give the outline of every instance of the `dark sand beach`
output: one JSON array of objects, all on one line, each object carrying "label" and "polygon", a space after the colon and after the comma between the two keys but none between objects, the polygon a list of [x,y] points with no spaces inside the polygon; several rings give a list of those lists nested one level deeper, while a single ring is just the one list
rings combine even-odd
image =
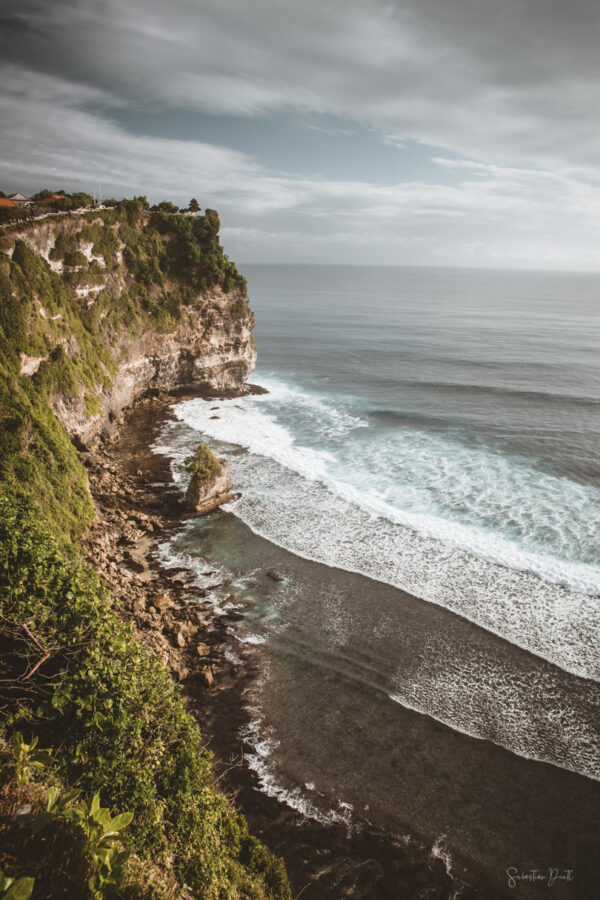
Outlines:
[{"label": "dark sand beach", "polygon": [[[168,460],[149,449],[169,415],[168,401],[143,405],[130,415],[110,456],[134,486],[131,500],[162,520],[148,558],[151,580],[183,592],[185,609],[200,605],[215,643],[212,686],[192,668],[182,681],[216,757],[222,784],[236,793],[245,814],[271,847],[284,856],[296,891],[307,897],[415,897],[424,888],[433,896],[539,897],[541,877],[548,872],[555,897],[584,898],[594,896],[596,877],[594,857],[600,789],[599,783],[551,765],[525,759],[489,741],[469,737],[391,699],[391,677],[399,658],[408,666],[430,648],[419,642],[419,634],[434,632],[468,648],[476,645],[482,658],[510,652],[513,666],[531,667],[531,656],[445,611],[387,585],[299,558],[255,535],[226,509],[193,523],[172,486]],[[165,570],[157,561],[156,548],[181,532],[186,521],[183,541],[201,563],[232,575],[213,592],[233,606],[224,617],[207,613],[206,602],[178,568]],[[332,632],[323,614],[325,600],[335,604],[338,628]],[[393,614],[402,627],[378,635],[376,628]],[[557,678],[571,678],[585,704],[586,683],[560,672]],[[373,612],[373,622],[365,629],[365,608]],[[511,888],[507,870],[520,876]],[[284,579],[278,582],[266,573],[274,571]],[[438,665],[446,664],[440,643]]]}]

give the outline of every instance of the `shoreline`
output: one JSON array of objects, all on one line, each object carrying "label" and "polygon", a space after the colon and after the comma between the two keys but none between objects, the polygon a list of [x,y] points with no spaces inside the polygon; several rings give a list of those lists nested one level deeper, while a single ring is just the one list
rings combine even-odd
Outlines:
[{"label": "shoreline", "polygon": [[[131,621],[141,642],[164,661],[182,687],[189,705],[214,756],[214,772],[221,788],[234,795],[253,832],[285,861],[294,895],[316,900],[347,895],[363,899],[416,897],[424,889],[433,898],[494,897],[487,888],[485,894],[449,876],[443,859],[419,837],[401,844],[383,830],[359,821],[350,833],[346,824],[324,824],[308,818],[260,789],[258,778],[244,762],[244,742],[239,733],[251,720],[243,697],[259,673],[251,654],[229,634],[229,628],[244,615],[238,611],[220,612],[202,601],[203,592],[185,567],[165,569],[151,550],[156,541],[164,542],[180,530],[186,520],[197,517],[186,508],[182,495],[173,483],[168,458],[152,452],[150,446],[170,416],[170,406],[180,399],[200,396],[196,391],[142,398],[125,416],[114,436],[83,456],[98,516],[85,541],[89,558],[120,603],[120,615]],[[235,642],[235,662],[226,650]],[[226,581],[210,587],[227,587]]]}]

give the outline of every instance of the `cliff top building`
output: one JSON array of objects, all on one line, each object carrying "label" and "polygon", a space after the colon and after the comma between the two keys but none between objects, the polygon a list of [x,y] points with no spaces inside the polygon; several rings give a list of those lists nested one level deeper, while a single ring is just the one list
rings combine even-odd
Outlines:
[{"label": "cliff top building", "polygon": [[22,193],[18,192],[6,198],[12,201],[15,206],[22,207],[30,205],[31,200]]}]

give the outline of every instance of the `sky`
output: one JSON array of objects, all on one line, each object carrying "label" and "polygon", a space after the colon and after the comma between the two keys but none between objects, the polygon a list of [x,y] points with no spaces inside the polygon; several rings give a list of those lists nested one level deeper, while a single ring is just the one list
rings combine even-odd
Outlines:
[{"label": "sky", "polygon": [[146,195],[152,203],[167,199],[186,206],[192,196],[220,213],[224,248],[236,262],[272,262],[509,267],[600,270],[600,54],[600,2],[591,0],[296,0],[0,0],[0,190],[30,193],[42,188],[101,191],[104,197]]}]

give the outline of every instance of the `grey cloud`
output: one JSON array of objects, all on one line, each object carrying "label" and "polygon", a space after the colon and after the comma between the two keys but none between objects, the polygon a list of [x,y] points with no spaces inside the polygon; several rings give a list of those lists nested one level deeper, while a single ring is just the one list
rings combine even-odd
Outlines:
[{"label": "grey cloud", "polygon": [[[106,191],[119,195],[139,193],[183,203],[194,193],[221,211],[227,250],[239,259],[398,263],[503,264],[593,268],[600,266],[600,179],[597,168],[600,140],[594,113],[600,102],[600,82],[596,53],[600,6],[578,0],[569,5],[551,0],[422,0],[400,4],[355,0],[306,0],[303,4],[270,0],[206,2],[202,0],[132,0],[126,5],[116,0],[20,0],[18,9],[0,14],[0,185],[3,189],[88,188],[101,180]],[[409,137],[440,148],[433,160],[442,170],[452,169],[458,177],[454,186],[405,182],[383,188],[365,171],[364,181],[348,182],[274,174],[243,153],[201,142],[136,136],[111,120],[111,110],[146,106],[253,115],[316,111],[368,124],[393,144]],[[459,152],[461,160],[444,155],[443,148]]]},{"label": "grey cloud", "polygon": [[386,187],[366,181],[319,180],[273,174],[243,153],[201,142],[136,136],[84,106],[97,93],[89,87],[5,65],[0,73],[4,91],[0,98],[0,121],[10,124],[0,135],[0,184],[3,188],[31,190],[43,186],[89,189],[100,181],[106,193],[127,194],[149,193],[151,200],[172,199],[180,204],[197,195],[202,205],[220,209],[226,249],[238,260],[454,264],[540,264],[558,267],[597,267],[600,263],[597,235],[600,222],[600,184],[597,178],[582,181],[579,173],[528,169],[437,157],[436,164],[463,172],[465,179],[455,186],[406,182]]},{"label": "grey cloud", "polygon": [[307,0],[303,3],[272,0],[210,0],[130,0],[127,4],[114,0],[21,0],[17,14],[4,16],[7,37],[2,48],[3,57],[102,90],[119,103],[163,105],[245,115],[286,110],[308,110],[352,117],[398,137],[409,137],[475,157],[536,164],[595,164],[600,150],[600,138],[593,113],[600,103],[600,74],[597,60],[600,8],[598,2],[551,0],[423,0],[391,4],[376,0]]}]

